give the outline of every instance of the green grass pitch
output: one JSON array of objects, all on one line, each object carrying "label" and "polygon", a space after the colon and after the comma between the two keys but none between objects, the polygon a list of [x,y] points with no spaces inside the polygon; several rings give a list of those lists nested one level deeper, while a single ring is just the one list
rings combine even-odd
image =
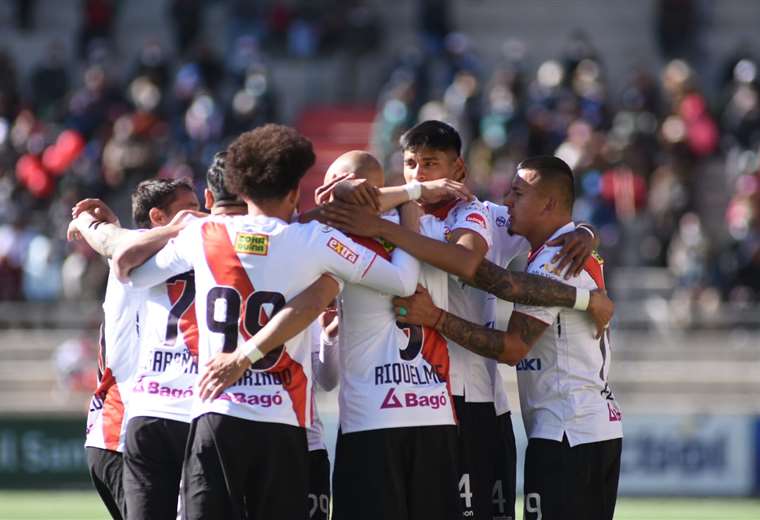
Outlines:
[{"label": "green grass pitch", "polygon": [[[676,499],[630,498],[620,498],[614,519],[619,520],[760,520],[760,500],[740,499],[698,499],[680,498]],[[105,520],[109,517],[94,491],[31,492],[27,491],[0,491],[0,520]]]}]

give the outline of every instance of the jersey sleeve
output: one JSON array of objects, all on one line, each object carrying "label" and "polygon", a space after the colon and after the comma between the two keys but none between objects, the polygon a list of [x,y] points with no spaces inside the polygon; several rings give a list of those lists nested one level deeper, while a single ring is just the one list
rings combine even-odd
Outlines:
[{"label": "jersey sleeve", "polygon": [[315,252],[325,272],[331,273],[348,282],[362,285],[384,293],[402,296],[411,295],[415,290],[420,268],[418,260],[397,247],[392,254],[392,259],[390,263],[373,251],[353,241],[341,232],[326,226],[321,226],[320,230],[316,231],[316,239]]},{"label": "jersey sleeve", "polygon": [[453,218],[450,223],[451,230],[463,229],[475,232],[485,240],[489,249],[493,246],[493,239],[489,212],[484,205],[478,201],[473,201],[459,206],[454,209]]},{"label": "jersey sleeve", "polygon": [[201,240],[200,227],[203,221],[199,219],[191,223],[174,238],[169,240],[167,244],[153,256],[140,266],[132,270],[129,275],[130,283],[133,287],[151,287],[163,282],[171,277],[185,272],[193,268],[193,252]]},{"label": "jersey sleeve", "polygon": [[[579,286],[573,282],[576,278],[567,281],[563,279],[561,274],[552,260],[552,259],[558,248],[545,248],[530,263],[526,271],[527,273],[550,279],[558,282]],[[519,304],[515,304],[514,311],[530,316],[549,325],[554,323],[562,307],[544,307]]]}]

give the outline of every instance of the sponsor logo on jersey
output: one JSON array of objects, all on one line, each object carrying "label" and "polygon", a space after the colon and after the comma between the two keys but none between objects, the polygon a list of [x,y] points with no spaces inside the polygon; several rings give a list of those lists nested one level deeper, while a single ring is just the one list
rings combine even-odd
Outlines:
[{"label": "sponsor logo on jersey", "polygon": [[388,389],[388,391],[380,407],[381,409],[402,408],[426,408],[437,409],[449,403],[445,391],[439,395],[430,395],[418,394],[414,392],[408,391],[401,394],[397,395],[394,387]]},{"label": "sponsor logo on jersey", "polygon": [[542,369],[541,358],[526,358],[519,361],[516,367],[516,371],[539,371]]},{"label": "sponsor logo on jersey", "polygon": [[504,216],[501,216],[497,217],[495,222],[498,227],[505,227],[507,224],[507,220]]},{"label": "sponsor logo on jersey", "polygon": [[609,415],[609,422],[620,422],[622,419],[622,413],[616,406],[609,402],[607,404]]},{"label": "sponsor logo on jersey", "polygon": [[591,256],[597,261],[600,266],[604,264],[604,259],[600,256],[596,250],[595,250],[591,252]]},{"label": "sponsor logo on jersey", "polygon": [[487,224],[485,219],[482,214],[478,213],[470,213],[465,217],[465,221],[474,223],[487,230]]},{"label": "sponsor logo on jersey", "polygon": [[268,253],[269,241],[269,236],[263,234],[238,232],[235,241],[235,250],[237,253],[250,254],[262,256],[266,256]]},{"label": "sponsor logo on jersey", "polygon": [[332,236],[327,243],[327,247],[334,251],[342,257],[352,263],[356,263],[358,259],[358,254],[352,250],[344,244]]}]

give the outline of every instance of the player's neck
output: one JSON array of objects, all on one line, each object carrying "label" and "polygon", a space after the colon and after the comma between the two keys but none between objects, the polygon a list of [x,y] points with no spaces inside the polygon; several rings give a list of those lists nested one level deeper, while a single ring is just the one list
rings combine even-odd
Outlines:
[{"label": "player's neck", "polygon": [[284,200],[274,200],[272,201],[258,201],[260,202],[247,201],[248,209],[248,214],[252,216],[264,216],[272,218],[277,218],[286,222],[290,222],[293,212],[293,207]]},{"label": "player's neck", "polygon": [[544,245],[556,231],[572,221],[572,218],[568,216],[558,216],[560,217],[549,218],[542,223],[538,223],[525,238],[527,238],[531,245],[531,249],[534,251]]}]

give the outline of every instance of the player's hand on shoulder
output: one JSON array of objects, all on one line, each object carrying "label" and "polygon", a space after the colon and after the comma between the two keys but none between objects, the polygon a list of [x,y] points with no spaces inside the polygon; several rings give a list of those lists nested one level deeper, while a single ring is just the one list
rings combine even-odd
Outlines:
[{"label": "player's hand on shoulder", "polygon": [[580,274],[586,261],[590,256],[594,248],[594,239],[588,232],[582,229],[578,229],[564,234],[546,243],[550,247],[561,247],[552,259],[552,263],[556,265],[558,272],[564,272],[564,278],[567,280]]},{"label": "player's hand on shoulder", "polygon": [[180,211],[176,213],[172,219],[167,225],[182,229],[188,225],[189,223],[198,218],[204,218],[209,216],[209,214],[201,211],[185,209]]},{"label": "player's hand on shoulder", "polygon": [[587,310],[596,327],[596,332],[595,339],[599,338],[603,335],[605,330],[608,326],[614,314],[614,304],[603,289],[596,289],[591,292],[588,309]]},{"label": "player's hand on shoulder", "polygon": [[422,192],[420,200],[424,203],[431,204],[449,199],[472,200],[473,196],[470,190],[462,183],[446,178],[427,181],[421,183],[422,188]]}]

